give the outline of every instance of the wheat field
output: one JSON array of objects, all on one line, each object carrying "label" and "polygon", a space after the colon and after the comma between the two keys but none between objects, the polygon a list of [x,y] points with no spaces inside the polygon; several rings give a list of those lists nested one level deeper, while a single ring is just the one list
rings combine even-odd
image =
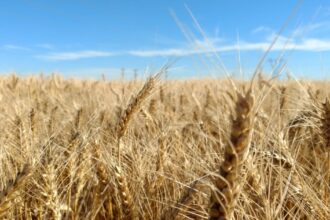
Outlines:
[{"label": "wheat field", "polygon": [[328,100],[330,82],[325,82],[269,79],[261,74],[253,82],[230,79],[166,80],[157,74],[145,80],[123,80],[117,81],[65,79],[58,75],[26,77],[4,76],[0,78],[0,104],[1,174],[0,215],[2,219],[214,219],[330,219],[330,104]]}]

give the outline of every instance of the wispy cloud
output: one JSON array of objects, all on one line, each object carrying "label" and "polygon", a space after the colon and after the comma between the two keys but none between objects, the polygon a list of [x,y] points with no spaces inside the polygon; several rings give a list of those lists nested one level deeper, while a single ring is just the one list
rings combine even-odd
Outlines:
[{"label": "wispy cloud", "polygon": [[158,57],[165,56],[163,57],[170,56],[175,56],[179,57],[188,56],[199,54],[206,54],[216,52],[224,52],[237,51],[238,49],[247,51],[250,50],[263,50],[267,49],[268,43],[245,43],[240,45],[240,47],[236,44],[227,45],[218,47],[210,48],[204,48],[173,48],[169,49],[151,50],[136,50],[127,52],[129,55],[141,57],[155,57],[160,56]]},{"label": "wispy cloud", "polygon": [[37,58],[50,61],[62,61],[77,60],[81,59],[90,58],[105,57],[114,56],[115,54],[111,52],[106,51],[88,50],[83,50],[85,51],[64,52],[50,53],[36,56]]},{"label": "wispy cloud", "polygon": [[192,55],[199,52],[196,50],[195,52],[195,50],[180,48],[172,48],[174,49],[169,48],[171,49],[167,49],[149,50],[136,50],[128,51],[127,54],[132,56],[143,57],[149,57],[166,56],[185,56]]},{"label": "wispy cloud", "polygon": [[30,49],[31,48],[16,45],[10,44],[5,44],[7,45],[3,45],[3,48],[7,50],[14,50],[29,51]]},{"label": "wispy cloud", "polygon": [[322,22],[309,23],[305,25],[301,25],[294,30],[293,32],[295,36],[302,36],[313,33],[314,32],[319,31],[317,32],[323,31],[321,32],[328,31],[330,28],[330,22],[326,21],[322,21]]},{"label": "wispy cloud", "polygon": [[46,43],[42,44],[37,44],[36,46],[40,48],[47,49],[54,49],[54,45]]},{"label": "wispy cloud", "polygon": [[260,26],[256,28],[251,31],[252,34],[263,33],[270,33],[275,31],[271,28],[266,26]]},{"label": "wispy cloud", "polygon": [[[197,54],[205,54],[215,52],[225,52],[238,51],[238,49],[241,51],[263,51],[267,50],[270,44],[269,40],[259,42],[241,42],[239,46],[236,44],[231,44],[220,46],[215,46],[212,48],[206,48],[206,47],[198,49],[188,48],[175,48],[155,50],[136,50],[127,52],[127,54],[134,56],[143,57],[179,56],[180,57],[185,56],[189,56]],[[278,42],[273,46],[272,50],[277,51],[285,49],[288,50],[294,50],[314,52],[321,51],[330,51],[330,40],[312,39],[314,38],[301,40],[300,42],[295,42],[292,40],[285,37],[280,36]]]},{"label": "wispy cloud", "polygon": [[219,45],[219,44],[224,42],[225,40],[223,38],[215,37],[211,37],[207,38],[207,40],[203,39],[203,40],[198,39],[194,40],[194,42],[192,44],[193,47],[200,48],[207,48],[211,46],[212,45]]},{"label": "wispy cloud", "polygon": [[[321,21],[317,22],[312,22],[305,24],[301,24],[297,27],[291,31],[288,32],[292,32],[294,37],[296,38],[301,37],[306,37],[311,34],[322,32],[327,32],[330,28],[330,22],[328,21]],[[267,36],[267,38],[276,34],[278,30],[274,29],[270,27],[264,26],[259,26],[257,27],[251,31],[251,34],[255,34],[253,35],[260,34],[266,34]]]},{"label": "wispy cloud", "polygon": [[308,51],[312,51],[316,52],[317,51],[330,51],[330,39],[325,40],[317,39],[306,39],[299,43],[294,45],[296,50]]},{"label": "wispy cloud", "polygon": [[[224,44],[224,42],[218,41],[204,42],[201,40],[196,41],[193,45],[183,47],[179,47],[159,49],[148,49],[130,50],[118,52],[110,51],[87,50],[70,52],[65,52],[49,53],[36,56],[37,58],[48,61],[68,61],[91,58],[95,58],[115,56],[123,56],[148,57],[180,57],[191,56],[201,54],[211,54],[215,52],[234,52],[239,50],[242,51],[264,51],[268,49],[271,42],[276,35],[269,35],[265,40],[257,42],[250,42],[241,40],[240,44],[234,43]],[[298,40],[291,39],[284,36],[279,36],[276,44],[272,47],[272,51],[291,50],[313,52],[326,51],[330,51],[330,39],[307,38]]]}]

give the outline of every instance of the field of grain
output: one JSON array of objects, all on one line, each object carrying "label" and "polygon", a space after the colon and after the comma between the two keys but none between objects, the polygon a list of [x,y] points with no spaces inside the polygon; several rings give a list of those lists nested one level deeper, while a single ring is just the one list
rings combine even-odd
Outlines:
[{"label": "field of grain", "polygon": [[259,76],[253,82],[223,79],[210,79],[177,81],[166,80],[157,75],[146,80],[115,81],[69,80],[56,75],[22,78],[12,75],[0,78],[0,128],[1,152],[0,211],[1,219],[209,219],[330,219],[330,104],[328,100],[330,82],[297,81],[292,79],[281,81]]}]

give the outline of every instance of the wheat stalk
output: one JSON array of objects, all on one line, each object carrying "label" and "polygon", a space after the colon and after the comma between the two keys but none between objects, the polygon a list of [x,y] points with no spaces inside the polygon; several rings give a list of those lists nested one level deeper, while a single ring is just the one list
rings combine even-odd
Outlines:
[{"label": "wheat stalk", "polygon": [[321,127],[326,153],[327,154],[325,158],[325,169],[326,167],[325,173],[324,194],[325,200],[327,204],[329,203],[330,185],[330,103],[328,99],[326,99],[324,103],[322,105],[323,108],[321,121],[322,123]]}]

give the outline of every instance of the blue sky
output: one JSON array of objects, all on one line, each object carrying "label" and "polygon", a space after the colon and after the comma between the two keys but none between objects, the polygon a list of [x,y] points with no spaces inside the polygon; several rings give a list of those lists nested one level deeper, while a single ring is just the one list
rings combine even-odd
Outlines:
[{"label": "blue sky", "polygon": [[[5,0],[0,2],[0,73],[16,72],[21,75],[58,72],[70,77],[78,77],[99,78],[102,73],[109,78],[117,77],[124,67],[126,75],[132,74],[134,69],[141,75],[154,71],[170,59],[175,58],[176,60],[169,73],[170,77],[177,78],[213,76],[221,76],[225,74],[240,75],[251,75],[260,58],[286,21],[289,21],[284,31],[278,35],[278,40],[264,62],[264,70],[270,72],[272,66],[278,64],[277,71],[283,69],[283,75],[289,73],[297,77],[324,79],[330,71],[330,3],[326,0],[307,0],[300,2],[288,0],[267,1],[255,0],[244,1],[204,0],[116,0]],[[293,14],[292,20],[287,18]],[[298,11],[294,12],[298,5]]]}]

